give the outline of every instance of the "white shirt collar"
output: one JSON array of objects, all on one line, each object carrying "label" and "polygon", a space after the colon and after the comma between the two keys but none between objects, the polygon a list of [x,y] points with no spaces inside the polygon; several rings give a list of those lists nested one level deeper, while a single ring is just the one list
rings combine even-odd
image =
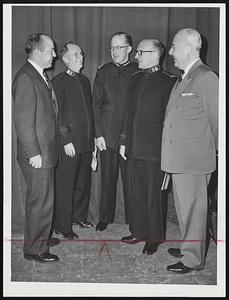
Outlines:
[{"label": "white shirt collar", "polygon": [[38,65],[34,62],[29,59],[28,58],[28,62],[33,65],[33,66],[42,76],[43,78],[43,69]]},{"label": "white shirt collar", "polygon": [[198,58],[193,61],[186,67],[182,76],[182,78],[184,78],[194,64],[199,60],[201,59],[199,58]]}]

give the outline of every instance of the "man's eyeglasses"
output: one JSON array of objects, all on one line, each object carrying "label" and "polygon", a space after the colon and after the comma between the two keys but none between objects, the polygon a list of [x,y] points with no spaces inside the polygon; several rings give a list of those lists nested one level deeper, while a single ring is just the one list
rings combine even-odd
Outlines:
[{"label": "man's eyeglasses", "polygon": [[110,50],[113,51],[115,50],[119,51],[123,48],[126,48],[130,46],[111,46]]},{"label": "man's eyeglasses", "polygon": [[138,56],[143,56],[141,55],[145,52],[157,52],[153,50],[149,51],[151,50],[135,50],[134,53],[135,55],[138,54]]}]

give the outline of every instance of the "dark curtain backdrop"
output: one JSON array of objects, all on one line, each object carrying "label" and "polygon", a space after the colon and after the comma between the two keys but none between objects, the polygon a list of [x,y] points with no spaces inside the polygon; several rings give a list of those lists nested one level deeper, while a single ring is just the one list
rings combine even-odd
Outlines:
[{"label": "dark curtain backdrop", "polygon": [[[125,31],[132,35],[134,50],[141,39],[148,38],[155,38],[160,40],[168,51],[175,33],[180,29],[189,27],[197,29],[202,34],[203,42],[202,59],[218,73],[219,63],[219,8],[204,8],[132,7],[67,7],[21,6],[12,8],[12,75],[14,76],[17,70],[24,64],[26,57],[24,50],[25,43],[29,35],[35,32],[41,32],[49,34],[54,40],[58,49],[61,44],[71,40],[76,41],[82,48],[86,56],[83,72],[91,81],[92,86],[96,73],[97,67],[106,62],[110,61],[110,36],[117,31]],[[12,143],[13,147],[12,164],[12,231],[16,233],[23,232],[24,214],[24,204],[26,189],[25,183],[19,167],[16,161],[16,140],[15,131],[13,125]],[[100,167],[97,172],[92,174],[92,184],[91,199],[89,213],[89,219],[96,222],[98,219],[99,199],[100,191]],[[116,222],[124,222],[122,187],[119,177],[117,199]],[[173,74],[177,74],[177,70],[173,66],[173,59],[166,54],[163,63],[163,68]],[[49,73],[50,78],[63,70],[64,68],[60,60],[56,60],[54,67]]]}]

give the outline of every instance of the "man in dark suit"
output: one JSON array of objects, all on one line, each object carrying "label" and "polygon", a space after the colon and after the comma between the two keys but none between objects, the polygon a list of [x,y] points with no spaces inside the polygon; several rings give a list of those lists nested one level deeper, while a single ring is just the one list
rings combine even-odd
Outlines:
[{"label": "man in dark suit", "polygon": [[85,229],[93,226],[91,222],[87,221],[91,187],[91,172],[92,152],[95,148],[94,141],[94,124],[91,95],[91,91],[89,79],[80,73],[83,66],[83,54],[81,48],[73,42],[68,42],[60,48],[60,56],[67,69],[53,78],[52,83],[56,93],[59,110],[61,150],[61,159],[56,169],[55,178],[55,204],[54,225],[56,233],[67,239],[77,239],[78,237],[72,228],[72,224],[77,224]]},{"label": "man in dark suit", "polygon": [[44,70],[51,67],[53,59],[56,55],[54,49],[54,44],[51,38],[45,34],[34,34],[29,37],[25,49],[28,57],[28,61],[17,73],[13,82],[13,96],[14,104],[13,113],[17,137],[17,159],[25,179],[27,186],[27,192],[25,204],[24,257],[33,260],[40,262],[51,262],[58,261],[58,256],[49,253],[49,245],[51,246],[49,239],[53,213],[54,191],[54,169],[58,160],[58,124],[57,119],[58,109],[54,92]]},{"label": "man in dark suit", "polygon": [[167,108],[165,117],[162,141],[162,160],[161,164],[162,170],[172,174],[175,206],[178,218],[182,240],[180,248],[171,248],[168,250],[171,255],[181,258],[179,262],[167,267],[169,271],[183,274],[196,270],[204,268],[206,236],[207,214],[207,189],[210,178],[216,167],[216,154],[218,142],[218,78],[214,72],[200,60],[201,39],[200,35],[196,30],[190,29],[182,29],[175,36],[169,54],[173,56],[175,66],[184,71],[181,83],[177,82],[172,90]]},{"label": "man in dark suit", "polygon": [[125,176],[126,165],[124,160],[118,154],[120,132],[126,95],[127,87],[132,74],[137,70],[137,64],[129,62],[129,55],[132,50],[132,39],[127,33],[121,32],[117,32],[112,35],[111,40],[111,56],[113,61],[106,64],[100,67],[97,72],[94,84],[93,93],[93,104],[95,120],[95,126],[96,142],[97,146],[100,151],[101,167],[101,178],[102,182],[101,187],[99,222],[95,229],[101,231],[106,229],[108,224],[114,222],[116,203],[116,190],[119,171],[120,166],[123,189],[126,221],[128,224],[128,215],[126,175]]},{"label": "man in dark suit", "polygon": [[164,115],[171,90],[176,78],[161,70],[159,63],[163,50],[161,43],[157,40],[153,39],[147,39],[140,42],[137,48],[135,57],[138,61],[138,66],[141,71],[136,72],[132,77],[128,88],[126,106],[124,115],[120,141],[121,145],[120,149],[120,153],[125,160],[127,157],[127,176],[129,187],[129,222],[131,235],[122,238],[122,241],[128,243],[136,243],[145,240],[145,245],[143,249],[143,253],[152,254],[156,252],[159,245],[165,238],[166,208],[166,202],[161,193],[161,189],[163,174],[160,168],[161,148],[161,140]]}]

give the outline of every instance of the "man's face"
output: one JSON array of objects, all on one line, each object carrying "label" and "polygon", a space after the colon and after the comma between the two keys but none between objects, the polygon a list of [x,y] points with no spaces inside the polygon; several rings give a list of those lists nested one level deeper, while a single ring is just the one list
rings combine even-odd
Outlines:
[{"label": "man's face", "polygon": [[111,41],[111,56],[114,62],[119,64],[123,64],[124,63],[128,60],[129,54],[130,53],[132,49],[127,43],[124,36],[122,35],[117,35],[113,37]]},{"label": "man's face", "polygon": [[44,69],[49,68],[52,66],[53,58],[56,57],[56,53],[55,53],[53,41],[48,37],[47,36],[43,36],[43,49],[40,53],[40,58],[42,66]]},{"label": "man's face", "polygon": [[184,34],[180,33],[179,33],[175,35],[172,45],[169,51],[169,53],[172,57],[173,55],[174,62],[174,66],[182,70],[184,70],[186,67],[188,63],[188,43],[185,38]]},{"label": "man's face", "polygon": [[82,67],[83,67],[83,63],[84,59],[82,51],[80,47],[76,45],[70,44],[66,47],[68,47],[68,50],[65,55],[65,59],[64,60],[68,68],[75,72],[79,72]]},{"label": "man's face", "polygon": [[[155,50],[152,44],[152,42],[146,40],[142,40],[137,47],[135,58],[138,62],[138,67],[141,69],[146,69],[155,65],[158,64],[158,55]],[[142,52],[138,51],[141,50]],[[144,52],[145,51],[147,52]]]}]

